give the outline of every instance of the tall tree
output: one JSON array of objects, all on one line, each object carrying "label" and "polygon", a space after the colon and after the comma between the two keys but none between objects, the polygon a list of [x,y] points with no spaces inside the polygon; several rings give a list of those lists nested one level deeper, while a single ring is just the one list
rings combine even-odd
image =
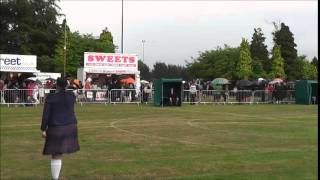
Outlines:
[{"label": "tall tree", "polygon": [[59,33],[59,25],[56,18],[59,16],[59,8],[54,0],[41,0],[37,1],[21,0],[16,1],[9,1],[0,3],[1,18],[0,23],[0,53],[25,54],[30,54],[37,55],[38,69],[45,71],[51,71],[52,57]]},{"label": "tall tree", "polygon": [[316,66],[315,66],[309,62],[307,61],[304,62],[302,77],[303,75],[303,79],[308,80],[317,80],[318,78],[318,72]]},{"label": "tall tree", "polygon": [[261,62],[261,61],[256,58],[253,58],[252,65],[252,75],[250,77],[254,79],[261,78],[261,77],[263,78],[267,78],[267,76],[263,68],[263,66]]},{"label": "tall tree", "polygon": [[284,69],[284,60],[281,55],[281,50],[279,45],[275,44],[272,51],[272,65],[270,73],[270,78],[272,79],[276,78],[280,78],[285,79],[286,77],[286,75]]},{"label": "tall tree", "polygon": [[237,67],[237,74],[240,79],[248,79],[252,74],[252,61],[249,44],[247,40],[243,38],[241,43],[240,46],[240,54],[239,61]]},{"label": "tall tree", "polygon": [[114,53],[115,51],[115,46],[113,41],[113,37],[110,31],[109,32],[107,26],[101,33],[99,37],[99,39],[102,44],[103,50],[104,48],[103,52],[110,52]]},{"label": "tall tree", "polygon": [[317,69],[318,72],[318,61],[317,57],[313,57],[312,62],[311,62]]},{"label": "tall tree", "polygon": [[311,62],[305,57],[307,56],[298,56],[298,60],[300,69],[301,79],[308,80],[317,80],[318,78],[318,72],[317,68],[314,64],[312,60]]},{"label": "tall tree", "polygon": [[[263,68],[258,70],[263,70],[268,73],[271,69],[271,61],[268,56],[268,52],[267,47],[265,44],[265,38],[263,33],[262,32],[261,28],[254,28],[254,31],[251,42],[250,47],[251,56],[253,60],[253,64],[254,64],[256,68],[253,68],[257,70],[262,63]],[[257,72],[255,73],[259,73],[263,74],[265,72]]]},{"label": "tall tree", "polygon": [[294,41],[293,33],[290,30],[288,26],[283,23],[280,24],[280,29],[274,22],[275,27],[275,31],[271,34],[273,34],[273,39],[274,43],[280,45],[281,47],[281,56],[284,60],[284,66],[285,72],[287,75],[288,80],[291,80],[300,79],[301,77],[299,73],[299,67],[297,61],[297,52],[296,48],[297,46]]}]

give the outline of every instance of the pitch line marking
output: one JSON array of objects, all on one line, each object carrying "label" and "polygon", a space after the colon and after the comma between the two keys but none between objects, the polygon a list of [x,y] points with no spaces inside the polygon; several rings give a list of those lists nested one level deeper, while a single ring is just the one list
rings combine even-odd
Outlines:
[{"label": "pitch line marking", "polygon": [[157,139],[164,140],[172,142],[177,142],[182,144],[193,145],[203,145],[216,147],[220,147],[219,145],[209,144],[202,143],[198,143],[187,141],[181,140],[177,140],[170,138],[168,138],[160,136],[148,135],[146,134],[133,132],[128,130],[122,129],[115,125],[117,123],[121,121],[122,120],[117,120],[110,123],[110,126],[118,130],[134,136],[142,136],[148,138],[153,138]]}]

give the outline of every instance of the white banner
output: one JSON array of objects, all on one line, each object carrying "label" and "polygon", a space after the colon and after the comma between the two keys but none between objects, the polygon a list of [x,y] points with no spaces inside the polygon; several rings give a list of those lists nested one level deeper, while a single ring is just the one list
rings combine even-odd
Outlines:
[{"label": "white banner", "polygon": [[84,66],[85,68],[96,69],[102,69],[106,71],[115,71],[115,70],[120,72],[123,71],[130,71],[134,72],[138,70],[138,56],[136,55],[130,54],[126,54],[106,53],[86,52],[84,54]]},{"label": "white banner", "polygon": [[37,72],[38,70],[36,69],[37,65],[37,56],[33,55],[25,55],[7,54],[0,54],[0,70],[3,71],[22,72]]},{"label": "white banner", "polygon": [[96,101],[103,101],[107,100],[106,93],[107,92],[96,92]]}]

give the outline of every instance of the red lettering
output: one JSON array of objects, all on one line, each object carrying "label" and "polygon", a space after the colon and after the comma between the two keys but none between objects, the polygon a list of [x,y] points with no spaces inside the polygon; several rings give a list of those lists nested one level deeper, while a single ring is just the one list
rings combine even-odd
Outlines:
[{"label": "red lettering", "polygon": [[91,55],[88,56],[88,61],[90,62],[94,61],[94,57]]},{"label": "red lettering", "polygon": [[107,62],[113,62],[113,56],[107,56]]},{"label": "red lettering", "polygon": [[127,63],[127,61],[128,57],[126,56],[121,57],[123,58],[123,63]]},{"label": "red lettering", "polygon": [[103,62],[106,56],[95,56],[95,57],[98,63],[99,62]]},{"label": "red lettering", "polygon": [[129,63],[135,63],[135,57],[129,57]]},{"label": "red lettering", "polygon": [[120,60],[120,56],[115,56],[115,62],[122,62]]}]

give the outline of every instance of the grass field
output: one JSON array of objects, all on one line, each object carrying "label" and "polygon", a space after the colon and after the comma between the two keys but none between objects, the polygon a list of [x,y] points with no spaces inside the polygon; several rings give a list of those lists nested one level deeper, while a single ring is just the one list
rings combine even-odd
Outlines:
[{"label": "grass field", "polygon": [[[230,180],[235,179],[286,179],[290,180],[311,179],[317,179],[318,175],[318,149],[317,106],[291,105],[201,105],[197,106],[185,105],[181,107],[162,108],[149,106],[123,105],[87,105],[75,107],[78,119],[79,137],[81,150],[75,154],[64,155],[61,176],[61,180],[96,179],[177,179],[181,180],[220,179]],[[42,106],[26,108],[1,107],[1,179],[50,179],[49,156],[42,156],[43,140],[40,135],[40,125]]]}]

